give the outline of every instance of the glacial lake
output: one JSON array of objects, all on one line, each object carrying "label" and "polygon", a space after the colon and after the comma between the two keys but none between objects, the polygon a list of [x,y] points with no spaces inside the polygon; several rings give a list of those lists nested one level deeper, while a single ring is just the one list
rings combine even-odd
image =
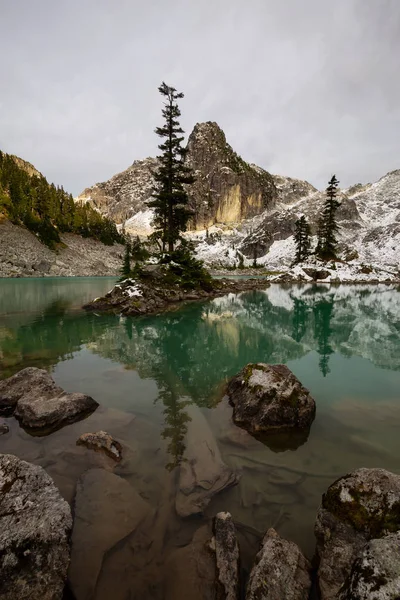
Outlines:
[{"label": "glacial lake", "polygon": [[[141,562],[120,543],[109,561],[103,563],[102,586],[96,598],[162,598],[166,564],[173,551],[189,543],[195,531],[220,510],[230,511],[238,527],[243,566],[247,570],[264,531],[273,525],[282,536],[295,541],[311,559],[315,548],[313,525],[323,492],[337,478],[358,467],[382,467],[400,474],[400,290],[394,286],[271,285],[263,291],[233,294],[204,303],[189,303],[164,315],[135,318],[86,314],[80,307],[86,302],[110,290],[115,278],[65,278],[56,279],[0,279],[0,378],[8,377],[26,366],[46,368],[63,389],[91,394],[102,406],[88,418],[45,437],[32,437],[12,418],[6,419],[11,431],[0,437],[1,453],[10,453],[45,467],[66,499],[72,503],[77,479],[98,460],[98,454],[75,445],[82,432],[105,429],[128,448],[125,459],[113,471],[128,481],[161,517],[156,523],[158,542],[150,560]],[[231,410],[223,396],[225,382],[249,362],[286,363],[316,399],[317,411],[308,439],[267,444],[256,440],[231,423]],[[181,462],[185,457],[189,419],[204,423],[212,432],[225,463],[239,475],[239,483],[214,497],[203,516],[181,519],[175,513],[174,502]]]}]

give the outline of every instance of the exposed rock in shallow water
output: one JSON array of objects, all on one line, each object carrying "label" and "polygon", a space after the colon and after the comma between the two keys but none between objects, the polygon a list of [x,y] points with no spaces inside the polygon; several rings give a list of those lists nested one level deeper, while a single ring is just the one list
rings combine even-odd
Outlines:
[{"label": "exposed rock in shallow water", "polygon": [[270,432],[275,433],[293,430],[307,430],[311,425],[315,416],[315,402],[308,391],[285,365],[269,365],[261,363],[249,364],[237,375],[230,380],[227,390],[233,409],[233,419],[236,424],[244,428],[251,433]]},{"label": "exposed rock in shallow water", "polygon": [[339,595],[340,600],[398,600],[400,596],[400,532],[389,534],[382,538],[371,540],[364,548],[361,554],[353,565],[350,577],[345,583]]},{"label": "exposed rock in shallow water", "polygon": [[339,590],[349,575],[354,561],[360,554],[368,540],[375,538],[380,538],[386,534],[400,530],[400,476],[382,469],[369,469],[361,468],[333,483],[324,495],[316,518],[315,533],[317,540],[317,555],[319,559],[318,579],[322,600],[330,600],[336,598]]},{"label": "exposed rock in shallow water", "polygon": [[269,529],[264,537],[261,548],[256,557],[250,576],[247,588],[246,600],[308,600],[311,587],[311,566],[309,562],[303,555],[297,545],[280,537],[274,529]]},{"label": "exposed rock in shallow water", "polygon": [[135,530],[151,511],[150,507],[127,481],[108,471],[100,469],[91,469],[84,474],[78,482],[74,506],[74,524],[72,536],[72,546],[71,563],[69,571],[70,586],[77,600],[84,600],[95,597],[96,586],[105,554],[114,547],[117,543]]},{"label": "exposed rock in shallow water", "polygon": [[217,597],[226,600],[238,600],[240,591],[239,574],[239,548],[236,536],[236,530],[230,513],[224,512],[219,512],[214,519],[214,533],[213,544],[215,552],[215,557],[217,573]]},{"label": "exposed rock in shallow water", "polygon": [[215,438],[203,414],[197,406],[191,405],[185,409],[191,419],[189,423],[186,438],[186,449],[180,469],[180,475],[176,503],[176,510],[179,516],[184,517],[202,513],[214,495],[237,483],[236,475],[223,461]]},{"label": "exposed rock in shallow water", "polygon": [[69,536],[72,525],[71,511],[68,504],[61,496],[49,475],[40,467],[23,461],[12,455],[0,455],[0,597],[4,600],[57,600],[62,598],[69,561]]},{"label": "exposed rock in shallow water", "polygon": [[81,435],[77,441],[77,445],[82,445],[99,452],[103,452],[112,459],[118,462],[122,459],[122,447],[120,443],[112,438],[106,431],[99,431],[95,433],[85,433]]},{"label": "exposed rock in shallow water", "polygon": [[13,414],[20,421],[23,427],[36,433],[46,434],[63,426],[81,419],[90,414],[98,407],[98,403],[91,397],[80,393],[67,393],[55,383],[49,374],[44,370],[32,367],[28,367],[9,378],[0,382],[0,414]]}]

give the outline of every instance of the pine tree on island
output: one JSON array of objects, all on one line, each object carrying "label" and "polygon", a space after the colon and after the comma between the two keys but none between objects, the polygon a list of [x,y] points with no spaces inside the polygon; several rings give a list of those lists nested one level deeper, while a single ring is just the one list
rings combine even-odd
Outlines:
[{"label": "pine tree on island", "polygon": [[337,196],[339,180],[337,180],[335,175],[333,175],[326,190],[326,197],[324,206],[318,228],[318,241],[316,251],[316,255],[320,258],[324,260],[332,259],[336,258],[337,244],[336,234],[339,228],[336,219],[336,212],[340,204],[336,197]]},{"label": "pine tree on island", "polygon": [[310,234],[311,232],[310,227],[304,215],[303,215],[295,222],[295,231],[294,238],[296,246],[296,250],[295,261],[297,263],[305,261],[308,257],[310,253],[311,244],[310,239]]},{"label": "pine tree on island", "polygon": [[125,252],[123,262],[123,264],[120,270],[121,276],[121,280],[128,279],[131,275],[131,266],[130,259],[131,251],[130,244],[127,240],[125,247]]},{"label": "pine tree on island", "polygon": [[188,196],[185,186],[194,183],[194,178],[191,170],[185,163],[187,149],[182,145],[184,132],[179,123],[180,111],[176,100],[183,98],[184,94],[163,82],[158,89],[165,100],[162,112],[165,122],[161,127],[157,127],[155,133],[165,140],[158,146],[162,153],[158,158],[160,166],[154,175],[157,186],[152,198],[148,204],[154,209],[155,217],[153,223],[155,230],[152,238],[161,242],[162,252],[172,253],[176,244],[180,238],[182,232],[186,231],[188,220],[191,215],[188,205]]}]

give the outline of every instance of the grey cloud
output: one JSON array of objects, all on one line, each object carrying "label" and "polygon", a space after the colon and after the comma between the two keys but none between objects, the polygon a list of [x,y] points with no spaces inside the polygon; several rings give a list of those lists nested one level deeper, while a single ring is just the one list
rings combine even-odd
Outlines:
[{"label": "grey cloud", "polygon": [[2,84],[0,94],[0,148],[31,161],[50,179],[76,194],[85,187],[107,178],[131,164],[132,160],[156,154],[158,141],[153,130],[159,124],[161,103],[157,88],[162,79],[186,93],[181,105],[183,126],[188,134],[197,121],[212,120],[219,122],[232,146],[246,159],[275,172],[309,180],[320,188],[335,171],[344,186],[373,180],[400,166],[400,81],[398,74],[400,50],[400,5],[398,0],[248,0],[150,0],[146,3],[135,0],[69,0],[12,0],[0,0],[0,47]]}]

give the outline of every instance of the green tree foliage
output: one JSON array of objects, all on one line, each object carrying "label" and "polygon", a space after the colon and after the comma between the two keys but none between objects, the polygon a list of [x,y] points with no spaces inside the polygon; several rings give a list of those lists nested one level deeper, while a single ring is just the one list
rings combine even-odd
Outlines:
[{"label": "green tree foliage", "polygon": [[131,248],[129,242],[127,242],[125,246],[125,251],[124,255],[123,264],[120,271],[121,273],[121,280],[128,279],[131,275],[131,261],[130,263],[131,255]]},{"label": "green tree foliage", "polygon": [[169,253],[173,252],[175,244],[180,238],[181,232],[185,231],[191,212],[188,208],[188,197],[185,186],[194,183],[194,178],[190,168],[184,164],[187,148],[182,146],[184,132],[178,121],[181,113],[176,100],[184,97],[184,93],[178,93],[175,88],[168,86],[163,82],[158,90],[165,99],[164,107],[162,112],[165,122],[163,126],[156,128],[155,133],[166,140],[158,146],[162,153],[158,158],[160,165],[157,171],[154,175],[156,183],[156,190],[148,205],[155,210],[154,226],[156,230],[152,238],[161,241],[163,254],[167,247]]},{"label": "green tree foliage", "polygon": [[310,253],[310,227],[303,214],[295,223],[295,233],[294,237],[296,246],[296,250],[295,261],[300,262],[305,261],[308,257]]},{"label": "green tree foliage", "polygon": [[72,196],[59,187],[48,183],[43,176],[31,175],[23,168],[18,165],[14,157],[0,151],[0,213],[5,213],[13,223],[24,226],[37,235],[42,242],[52,248],[61,241],[59,233],[68,232],[76,233],[86,237],[94,238],[108,245],[112,245],[116,241],[123,241],[117,230],[115,223],[103,217],[88,204],[79,204],[75,203]]},{"label": "green tree foliage", "polygon": [[339,180],[337,180],[335,175],[333,175],[326,190],[326,198],[318,229],[318,241],[316,251],[317,256],[325,260],[336,258],[337,241],[336,236],[339,227],[336,221],[336,213],[337,209],[340,205],[336,197],[337,196]]}]

